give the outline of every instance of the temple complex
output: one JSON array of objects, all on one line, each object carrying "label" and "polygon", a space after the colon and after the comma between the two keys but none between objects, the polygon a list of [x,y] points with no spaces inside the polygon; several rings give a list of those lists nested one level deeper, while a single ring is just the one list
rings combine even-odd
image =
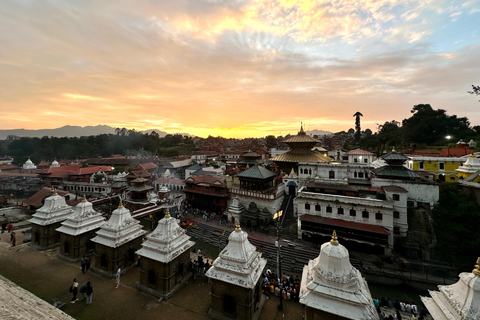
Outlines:
[{"label": "temple complex", "polygon": [[475,320],[480,319],[480,256],[476,262],[475,269],[471,272],[464,272],[459,275],[459,281],[451,285],[438,285],[439,291],[428,290],[431,297],[421,297],[422,301],[428,310],[434,320]]},{"label": "temple complex", "polygon": [[147,231],[143,230],[140,222],[132,217],[130,210],[124,207],[121,199],[118,208],[112,212],[110,219],[96,232],[97,235],[92,240],[95,244],[95,265],[92,270],[99,273],[110,276],[114,275],[119,265],[123,273],[130,269],[136,261],[135,257],[135,253],[141,246],[142,238]]},{"label": "temple complex", "polygon": [[32,245],[39,250],[45,250],[53,247],[59,244],[60,240],[60,234],[56,229],[60,227],[61,223],[74,212],[74,209],[70,206],[66,204],[65,198],[57,194],[56,190],[52,188],[52,195],[46,198],[43,206],[37,210],[29,221],[32,225]]},{"label": "temple complex", "polygon": [[211,307],[207,315],[214,319],[242,319],[247,320],[254,319],[258,319],[263,305],[263,296],[261,292],[262,273],[267,262],[256,249],[248,240],[248,236],[246,232],[242,231],[238,223],[234,231],[230,234],[227,246],[223,249],[206,274],[211,280]]},{"label": "temple complex", "polygon": [[135,253],[141,257],[140,262],[140,281],[137,288],[161,298],[167,299],[189,279],[191,275],[188,269],[190,258],[190,250],[195,243],[186,234],[186,230],[181,228],[178,224],[175,218],[171,217],[167,208],[166,216],[159,221],[155,230],[147,236],[147,240],[142,244],[142,248]]},{"label": "temple complex", "polygon": [[321,247],[319,256],[315,260],[310,260],[303,270],[300,291],[300,303],[305,304],[305,319],[323,319],[334,320],[338,319],[367,320],[372,320],[379,319],[377,311],[375,309],[371,295],[366,281],[358,270],[351,265],[349,258],[349,252],[343,245],[339,244],[335,231],[334,231],[330,242],[324,243]]},{"label": "temple complex", "polygon": [[101,214],[93,209],[92,203],[87,201],[84,194],[83,200],[75,208],[74,213],[67,217],[67,218],[57,230],[60,234],[60,242],[61,244],[59,253],[60,257],[72,260],[79,260],[86,254],[94,250],[94,244],[89,240],[95,236],[95,232],[103,225],[105,221]]}]

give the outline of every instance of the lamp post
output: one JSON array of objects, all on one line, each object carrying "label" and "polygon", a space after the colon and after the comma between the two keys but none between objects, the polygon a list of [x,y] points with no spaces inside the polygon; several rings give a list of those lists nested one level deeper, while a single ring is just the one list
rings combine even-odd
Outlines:
[{"label": "lamp post", "polygon": [[[275,245],[277,248],[277,276],[280,280],[281,278],[281,255],[280,251],[281,251],[280,239],[279,234],[280,236],[280,218],[282,215],[283,211],[281,210],[275,214],[273,219],[277,219],[277,240],[275,241]],[[283,310],[283,295],[282,297],[283,289],[283,284],[281,290],[280,295],[280,299],[279,310]]]},{"label": "lamp post", "polygon": [[450,156],[449,151],[449,142],[451,138],[451,137],[448,133],[446,137],[447,141],[447,154],[448,158]]}]

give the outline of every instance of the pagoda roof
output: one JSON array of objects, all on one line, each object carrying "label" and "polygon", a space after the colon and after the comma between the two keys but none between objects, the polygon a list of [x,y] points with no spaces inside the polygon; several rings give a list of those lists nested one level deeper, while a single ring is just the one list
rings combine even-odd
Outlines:
[{"label": "pagoda roof", "polygon": [[324,156],[320,153],[314,152],[309,149],[293,149],[288,152],[278,155],[268,160],[276,162],[296,162],[294,163],[303,162],[316,162],[327,163],[333,160],[329,157]]},{"label": "pagoda roof", "polygon": [[264,179],[268,179],[269,178],[274,177],[277,175],[275,173],[263,167],[256,165],[252,167],[237,174],[236,176],[242,178]]},{"label": "pagoda roof", "polygon": [[109,220],[105,223],[102,226],[97,232],[97,236],[96,236],[90,240],[94,242],[109,247],[116,248],[145,234],[147,231],[143,230],[140,222],[132,217],[130,210],[124,207],[120,201],[119,207],[115,210],[113,212]]},{"label": "pagoda roof", "polygon": [[153,232],[146,236],[147,240],[142,244],[142,248],[135,252],[140,256],[164,263],[168,263],[190,249],[196,242],[191,241],[189,236],[186,235],[186,230],[181,228],[175,219],[168,214],[158,222],[158,225]]},{"label": "pagoda roof", "polygon": [[52,224],[63,221],[74,212],[73,208],[65,203],[65,198],[57,194],[55,189],[53,191],[53,195],[45,199],[44,205],[40,208],[32,215],[32,219],[29,220],[30,223],[43,226]]},{"label": "pagoda roof", "polygon": [[253,289],[261,276],[267,262],[256,249],[248,240],[248,236],[246,232],[242,231],[238,224],[235,231],[230,234],[228,244],[220,253],[218,257],[212,264],[211,268],[207,271],[206,276],[210,278],[246,288]]},{"label": "pagoda roof", "polygon": [[68,216],[66,220],[62,222],[62,226],[56,229],[56,231],[66,234],[70,235],[75,236],[94,230],[99,229],[105,222],[105,221],[101,214],[93,209],[93,204],[89,202],[84,198],[75,208],[74,213]]},{"label": "pagoda roof", "polygon": [[397,178],[404,178],[413,179],[420,178],[421,176],[413,171],[403,166],[393,166],[387,165],[382,167],[371,170],[378,176],[381,177],[390,178],[388,177]]},{"label": "pagoda roof", "polygon": [[389,161],[401,161],[403,162],[410,159],[410,158],[402,154],[395,151],[392,151],[391,153],[381,156],[380,158],[388,162]]}]

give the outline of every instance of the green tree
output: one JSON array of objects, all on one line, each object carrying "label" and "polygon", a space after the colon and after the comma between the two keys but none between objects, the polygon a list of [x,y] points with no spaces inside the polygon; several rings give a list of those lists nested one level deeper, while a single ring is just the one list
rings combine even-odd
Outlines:
[{"label": "green tree", "polygon": [[360,117],[363,117],[363,114],[357,111],[353,116],[355,117],[355,143],[358,144],[359,144],[361,136],[361,130]]},{"label": "green tree", "polygon": [[272,135],[268,135],[266,138],[266,147],[269,148],[273,148],[277,146],[277,139],[276,137]]},{"label": "green tree", "polygon": [[468,93],[476,95],[480,95],[480,86],[478,86],[472,85],[472,91],[468,91]]}]

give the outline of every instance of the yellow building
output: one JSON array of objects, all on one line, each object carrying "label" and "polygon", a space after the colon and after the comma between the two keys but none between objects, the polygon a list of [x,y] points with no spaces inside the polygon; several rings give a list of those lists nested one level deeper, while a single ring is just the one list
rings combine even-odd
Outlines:
[{"label": "yellow building", "polygon": [[410,169],[416,171],[425,171],[434,174],[434,180],[449,182],[454,182],[458,181],[460,177],[457,173],[457,169],[465,162],[468,160],[464,157],[445,157],[413,156],[409,156],[410,160],[405,163],[405,166]]}]

